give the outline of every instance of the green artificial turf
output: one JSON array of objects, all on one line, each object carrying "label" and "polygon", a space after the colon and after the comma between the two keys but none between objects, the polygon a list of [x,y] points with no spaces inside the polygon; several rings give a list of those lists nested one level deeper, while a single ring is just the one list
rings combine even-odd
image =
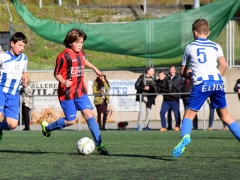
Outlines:
[{"label": "green artificial turf", "polygon": [[3,131],[4,135],[0,145],[0,157],[1,161],[0,174],[0,179],[66,179],[70,180],[74,179],[99,180],[114,179],[112,180],[153,179],[235,179],[239,179],[240,173],[240,164],[239,143],[231,133],[230,131],[208,131],[198,130],[192,132],[192,141],[180,158],[176,159],[172,158],[172,150],[177,145],[180,140],[180,133],[172,131],[168,131],[163,133],[154,130],[146,132],[146,131],[139,132],[131,130],[122,131],[112,130],[101,132],[104,143],[111,155],[109,156],[101,156],[95,149],[94,153],[88,156],[79,155],[75,148],[77,140],[85,136],[93,138],[89,131],[63,130],[52,132],[51,137],[47,138],[43,137],[40,131],[29,131],[25,132],[15,131]]}]

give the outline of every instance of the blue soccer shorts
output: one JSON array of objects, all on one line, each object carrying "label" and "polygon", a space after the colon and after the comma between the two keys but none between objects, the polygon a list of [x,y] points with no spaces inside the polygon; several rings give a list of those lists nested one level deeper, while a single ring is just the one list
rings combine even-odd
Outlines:
[{"label": "blue soccer shorts", "polygon": [[212,106],[214,109],[223,108],[227,107],[226,99],[224,89],[223,81],[219,80],[220,81],[215,81],[205,80],[200,83],[201,84],[195,85],[194,85],[191,93],[189,99],[188,103],[187,108],[195,111],[199,111],[203,104],[207,99],[209,96],[211,101]]},{"label": "blue soccer shorts", "polygon": [[64,100],[60,101],[61,106],[65,115],[65,119],[68,121],[71,121],[76,119],[76,114],[78,110],[81,111],[88,109],[93,109],[93,107],[88,97],[88,95],[84,95],[76,99],[68,100]]},{"label": "blue soccer shorts", "polygon": [[17,120],[19,120],[19,111],[20,97],[18,93],[17,93],[14,95],[7,93],[4,92],[0,90],[0,112],[2,112],[5,117],[8,117]]}]

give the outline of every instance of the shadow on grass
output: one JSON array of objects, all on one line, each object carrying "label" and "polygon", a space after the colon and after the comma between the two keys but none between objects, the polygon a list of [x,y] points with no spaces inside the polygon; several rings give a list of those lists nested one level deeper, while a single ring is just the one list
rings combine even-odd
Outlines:
[{"label": "shadow on grass", "polygon": [[21,154],[30,154],[34,155],[49,154],[54,154],[65,155],[69,154],[67,155],[72,155],[79,156],[79,153],[72,153],[58,152],[42,151],[34,150],[36,151],[26,151],[22,150],[24,151],[18,150],[0,150],[0,153],[6,153]]},{"label": "shadow on grass", "polygon": [[191,137],[191,139],[217,139],[215,140],[220,139],[218,140],[223,139],[235,139],[235,137],[208,137],[210,136],[206,137],[193,137],[195,136]]},{"label": "shadow on grass", "polygon": [[127,157],[140,158],[144,158],[153,159],[167,161],[174,161],[173,157],[171,156],[164,156],[160,157],[156,156],[140,155],[126,154],[110,154],[111,158],[112,156],[121,157]]},{"label": "shadow on grass", "polygon": [[[136,128],[127,128],[124,130],[120,129],[120,130],[117,128],[110,128],[112,129],[100,130],[101,132],[112,131],[136,131],[137,132]],[[76,129],[60,129],[62,130],[58,130],[61,131],[76,131]],[[147,132],[155,131],[159,131],[159,129],[155,129],[147,130],[147,131],[143,129],[141,130]],[[90,131],[87,129],[83,129],[80,131]]]},{"label": "shadow on grass", "polygon": [[13,150],[0,150],[0,153],[12,153],[27,154],[35,154],[33,155],[39,154],[54,153],[56,152],[48,152],[34,151],[27,151]]}]

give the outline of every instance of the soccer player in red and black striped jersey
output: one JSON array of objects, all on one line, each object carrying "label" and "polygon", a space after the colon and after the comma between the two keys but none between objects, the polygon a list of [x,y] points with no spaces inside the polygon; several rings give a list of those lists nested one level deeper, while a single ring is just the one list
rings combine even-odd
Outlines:
[{"label": "soccer player in red and black striped jersey", "polygon": [[44,136],[49,137],[51,131],[64,128],[73,125],[76,121],[76,114],[77,110],[81,111],[83,115],[87,122],[89,128],[94,138],[99,153],[103,155],[110,155],[102,143],[100,132],[92,111],[93,107],[88,97],[87,93],[87,89],[84,83],[84,65],[94,70],[97,76],[101,76],[101,72],[92,64],[86,59],[83,49],[82,50],[83,42],[87,39],[87,35],[81,30],[77,29],[71,29],[66,35],[64,42],[66,48],[57,58],[54,73],[55,78],[59,81],[58,92],[58,97],[62,108],[66,118],[61,118],[54,122],[49,125],[46,120],[41,123],[42,128],[42,132]]}]

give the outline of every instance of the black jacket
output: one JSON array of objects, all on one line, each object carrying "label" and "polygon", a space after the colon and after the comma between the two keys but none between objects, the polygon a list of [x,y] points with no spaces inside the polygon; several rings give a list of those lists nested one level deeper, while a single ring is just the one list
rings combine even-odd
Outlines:
[{"label": "black jacket", "polygon": [[[159,93],[169,93],[173,92],[172,88],[173,84],[172,86],[172,81],[170,80],[169,79],[167,75],[164,80],[162,80],[158,79],[156,82],[156,86],[158,94]],[[179,97],[175,95],[163,95],[163,101],[178,101],[179,99]]]},{"label": "black jacket", "polygon": [[[140,76],[137,80],[135,84],[135,89],[138,91],[136,92],[137,94],[144,93],[157,93],[155,82],[156,81],[154,76],[153,78],[152,76],[153,86],[151,86],[149,91],[145,91],[144,89],[146,85],[146,75],[145,73],[141,75]],[[149,98],[153,98],[155,99],[156,97],[156,95],[151,95],[153,96],[148,96]],[[141,100],[139,99],[139,95],[136,96],[136,101],[137,101]],[[154,102],[153,104],[155,104],[155,100]]]},{"label": "black jacket", "polygon": [[[183,78],[180,74],[176,73],[174,77],[171,79],[171,75],[169,73],[168,76],[169,79],[172,83],[172,92],[174,92],[178,93],[182,92],[183,80]],[[180,95],[173,95],[179,99],[180,97]]]},{"label": "black jacket", "polygon": [[175,92],[182,92],[183,80],[183,78],[180,74],[176,73],[174,77],[171,79],[171,76],[172,75],[168,74],[169,80],[173,81],[172,82],[172,91]]},{"label": "black jacket", "polygon": [[238,79],[235,84],[234,88],[234,92],[238,92],[238,89],[240,89],[240,79]]},{"label": "black jacket", "polygon": [[[240,79],[238,79],[235,84],[233,90],[236,92],[238,92],[238,89],[240,89]],[[240,94],[238,94],[238,98],[240,101]]]}]

